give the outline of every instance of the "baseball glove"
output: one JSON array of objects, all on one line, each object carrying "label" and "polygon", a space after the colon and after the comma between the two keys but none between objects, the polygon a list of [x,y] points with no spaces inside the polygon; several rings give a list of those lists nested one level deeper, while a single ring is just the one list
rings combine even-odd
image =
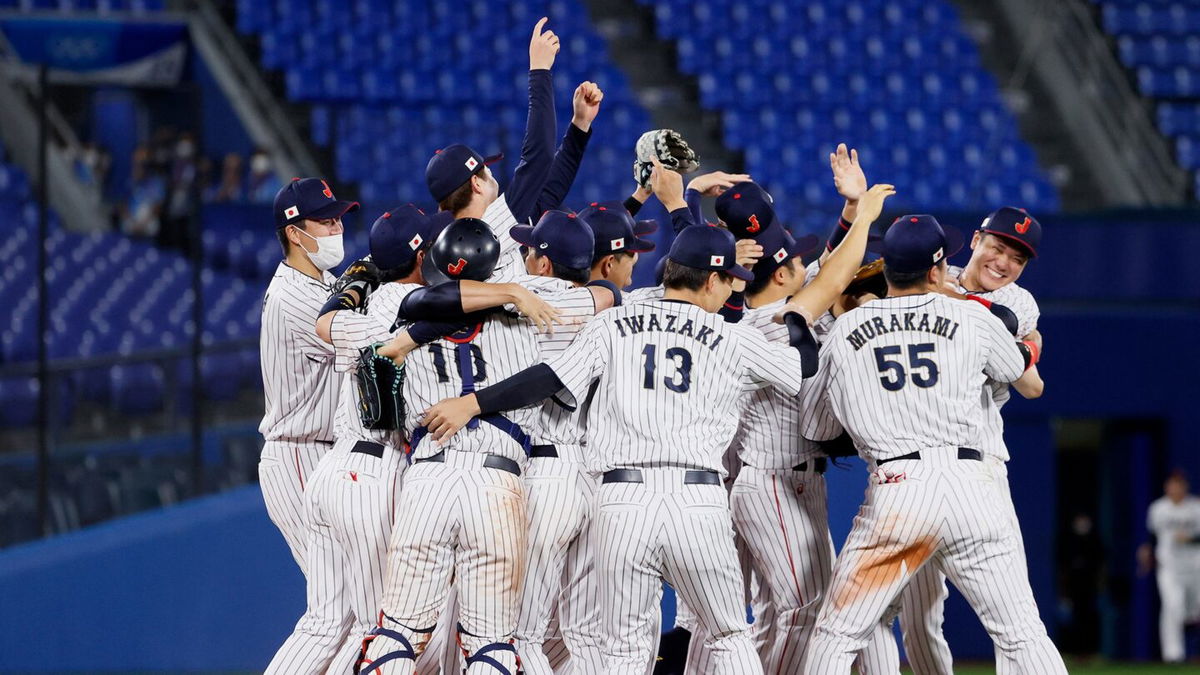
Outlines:
[{"label": "baseball glove", "polygon": [[857,296],[870,293],[882,298],[887,296],[887,284],[883,274],[883,258],[877,258],[876,260],[861,266],[844,292],[843,295]]},{"label": "baseball glove", "polygon": [[656,157],[664,167],[682,173],[690,173],[696,171],[700,164],[698,156],[695,152],[678,132],[668,129],[659,129],[646,132],[638,140],[635,147],[634,177],[640,186],[646,189],[650,189],[650,177],[653,166],[651,159]]},{"label": "baseball glove", "polygon": [[381,274],[377,266],[368,257],[351,263],[331,287],[331,295],[337,295],[349,289],[358,291],[359,303],[354,307],[345,307],[349,309],[366,309],[368,296],[380,286]]},{"label": "baseball glove", "polygon": [[404,364],[397,366],[391,359],[378,355],[377,350],[384,343],[378,343],[361,349],[359,353],[355,375],[359,398],[359,412],[361,421],[365,429],[386,430],[395,430],[403,428],[405,407],[401,392],[404,379]]}]

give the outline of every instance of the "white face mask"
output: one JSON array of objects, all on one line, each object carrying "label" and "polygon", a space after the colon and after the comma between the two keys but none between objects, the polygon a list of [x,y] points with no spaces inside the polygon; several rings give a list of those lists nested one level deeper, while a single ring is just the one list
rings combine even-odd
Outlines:
[{"label": "white face mask", "polygon": [[317,243],[318,249],[314,252],[305,251],[315,266],[322,271],[326,271],[340,264],[344,257],[343,238],[341,233],[322,237],[315,237],[298,228],[297,230]]}]

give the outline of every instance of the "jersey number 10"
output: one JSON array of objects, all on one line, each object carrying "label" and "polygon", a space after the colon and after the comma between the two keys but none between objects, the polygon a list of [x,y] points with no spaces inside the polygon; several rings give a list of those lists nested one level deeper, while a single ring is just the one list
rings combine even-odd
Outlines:
[{"label": "jersey number 10", "polygon": [[939,371],[937,363],[923,354],[935,352],[935,346],[932,342],[907,345],[908,371],[899,359],[902,353],[902,346],[875,347],[874,352],[879,371],[886,374],[879,378],[884,389],[890,391],[899,391],[904,387],[909,379],[917,386],[923,388],[933,387],[938,381]]}]

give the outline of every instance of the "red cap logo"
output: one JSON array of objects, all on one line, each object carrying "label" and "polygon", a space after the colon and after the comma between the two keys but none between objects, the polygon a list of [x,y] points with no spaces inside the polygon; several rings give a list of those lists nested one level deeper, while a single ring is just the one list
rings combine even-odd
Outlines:
[{"label": "red cap logo", "polygon": [[1031,217],[1027,217],[1021,222],[1014,225],[1016,232],[1020,234],[1024,234],[1028,231],[1031,224]]},{"label": "red cap logo", "polygon": [[464,258],[459,258],[456,264],[447,265],[447,269],[451,275],[459,275],[466,266],[467,262]]},{"label": "red cap logo", "polygon": [[762,228],[755,213],[749,217],[749,221],[751,224],[747,229],[748,232],[752,233],[756,233]]}]

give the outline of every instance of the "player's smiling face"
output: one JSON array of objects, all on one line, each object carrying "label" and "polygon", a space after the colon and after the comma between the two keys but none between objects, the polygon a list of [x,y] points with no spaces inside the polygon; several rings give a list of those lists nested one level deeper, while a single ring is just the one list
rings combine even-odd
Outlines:
[{"label": "player's smiling face", "polygon": [[971,290],[993,291],[1017,280],[1023,271],[1028,261],[1028,256],[1020,249],[1006,242],[1000,237],[977,231],[974,235],[971,244],[973,252],[968,268],[968,278],[981,288]]}]

